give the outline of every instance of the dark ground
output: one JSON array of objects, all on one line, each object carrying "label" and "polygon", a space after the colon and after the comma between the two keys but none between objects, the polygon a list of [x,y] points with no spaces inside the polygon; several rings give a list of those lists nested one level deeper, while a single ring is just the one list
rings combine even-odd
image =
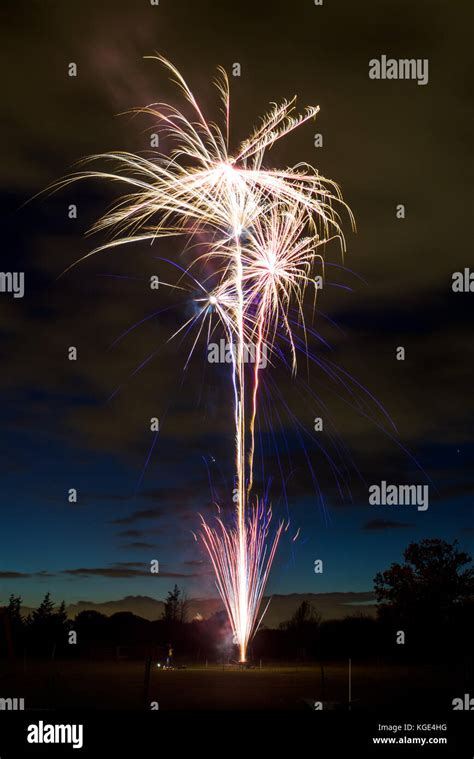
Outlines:
[{"label": "dark ground", "polygon": [[[145,701],[145,662],[131,661],[106,662],[72,661],[30,661],[1,667],[0,697],[24,697],[26,709],[136,709],[149,708],[152,701],[158,702],[160,710],[227,710],[240,709],[301,710],[312,708],[313,701],[323,701],[326,710],[335,704],[347,709],[348,695],[348,661],[324,663],[324,683],[319,664],[278,666],[264,665],[262,669],[239,670],[234,667],[214,665],[204,666],[189,666],[185,669],[161,670],[153,662],[148,696]],[[388,707],[420,709],[427,706],[442,712],[452,711],[452,699],[469,691],[468,674],[464,667],[445,664],[410,665],[367,663],[352,661],[352,708],[367,711]]]}]

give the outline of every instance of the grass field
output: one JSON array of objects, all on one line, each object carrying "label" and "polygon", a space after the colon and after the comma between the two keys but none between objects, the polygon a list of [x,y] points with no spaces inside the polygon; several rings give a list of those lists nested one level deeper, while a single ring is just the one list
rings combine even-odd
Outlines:
[{"label": "grass field", "polygon": [[[89,708],[94,709],[137,709],[150,708],[150,702],[157,702],[162,710],[243,709],[308,710],[315,701],[322,701],[325,708],[347,708],[349,683],[348,661],[324,663],[324,678],[319,664],[308,666],[266,666],[249,670],[211,665],[207,667],[189,666],[184,669],[162,670],[154,664],[151,669],[148,692],[145,698],[145,663],[136,661],[102,662],[76,661],[30,661],[13,666],[0,663],[0,698],[14,697],[25,698],[25,709]],[[449,709],[453,697],[462,695],[469,687],[464,670],[448,666],[416,665],[406,666],[353,662],[351,682],[353,709],[373,710],[379,707],[397,705],[410,706],[431,705]]]}]

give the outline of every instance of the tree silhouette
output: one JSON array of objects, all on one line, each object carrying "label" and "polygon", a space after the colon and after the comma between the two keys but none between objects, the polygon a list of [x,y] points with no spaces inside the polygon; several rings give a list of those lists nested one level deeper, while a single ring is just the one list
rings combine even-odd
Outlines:
[{"label": "tree silhouette", "polygon": [[67,641],[67,634],[71,628],[71,624],[67,616],[65,602],[62,601],[57,611],[53,613],[52,620],[52,635],[55,642],[64,646]]},{"label": "tree silhouette", "polygon": [[68,621],[66,610],[66,607],[64,599],[60,604],[59,608],[56,613],[57,620],[60,624],[61,625],[66,626]]},{"label": "tree silhouette", "polygon": [[108,617],[104,614],[95,610],[86,609],[78,613],[75,617],[74,623],[76,629],[80,629],[82,634],[85,636],[92,632],[94,633],[97,630],[103,630],[107,624]]},{"label": "tree silhouette", "polygon": [[295,649],[298,657],[306,658],[307,654],[314,649],[318,639],[319,630],[321,622],[321,616],[316,610],[312,604],[305,600],[300,605],[289,620],[280,625],[280,629],[285,631],[289,639],[291,648]]},{"label": "tree silhouette", "polygon": [[309,626],[314,627],[318,627],[321,621],[321,617],[312,604],[305,599],[296,610],[291,618],[285,622],[281,624],[281,629],[292,630],[299,630]]},{"label": "tree silhouette", "polygon": [[163,619],[169,622],[174,622],[181,621],[182,610],[180,597],[181,595],[181,591],[175,583],[174,589],[168,592],[168,596],[164,603]]},{"label": "tree silhouette", "polygon": [[57,646],[64,647],[67,643],[67,633],[70,628],[70,624],[67,618],[66,609],[64,601],[60,604],[59,608],[55,611],[55,604],[51,599],[50,593],[48,592],[37,609],[33,611],[32,615],[28,619],[26,623],[29,643],[34,651],[43,652],[56,651]]},{"label": "tree silhouette", "polygon": [[21,596],[14,596],[12,593],[9,598],[9,602],[6,608],[9,617],[12,630],[22,630],[24,621],[21,612],[21,608],[22,600]]},{"label": "tree silhouette", "polygon": [[387,571],[377,573],[374,579],[374,587],[377,600],[380,604],[379,615],[383,618],[395,616],[398,620],[422,624],[423,627],[434,622],[438,624],[448,624],[453,622],[466,607],[472,605],[474,593],[474,567],[462,568],[471,562],[471,557],[466,553],[458,549],[458,540],[451,543],[438,539],[426,539],[416,543],[410,544],[404,553],[405,564],[394,563]]},{"label": "tree silhouette", "polygon": [[6,611],[10,628],[10,632],[12,640],[12,644],[15,651],[19,651],[24,643],[25,631],[25,622],[22,616],[21,611],[22,597],[11,594],[9,598],[9,602]]},{"label": "tree silhouette", "polygon": [[55,604],[51,599],[51,594],[47,592],[43,600],[38,608],[33,612],[32,619],[32,625],[42,625],[47,623],[52,617]]}]

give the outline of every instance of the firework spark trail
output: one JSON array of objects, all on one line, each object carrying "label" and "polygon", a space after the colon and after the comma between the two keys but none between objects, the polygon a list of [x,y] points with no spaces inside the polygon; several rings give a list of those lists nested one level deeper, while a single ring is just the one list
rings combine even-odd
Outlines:
[{"label": "firework spark trail", "polygon": [[218,528],[211,528],[201,516],[201,536],[210,558],[216,576],[217,586],[227,612],[234,633],[238,639],[241,661],[245,661],[247,646],[251,636],[256,631],[259,608],[284,524],[279,524],[272,538],[268,541],[269,529],[272,515],[263,502],[257,502],[246,519],[244,536],[245,556],[245,568],[246,608],[242,612],[241,557],[242,536],[238,527],[228,529],[219,517],[217,520]]},{"label": "firework spark trail", "polygon": [[[292,372],[297,372],[297,351],[305,351],[306,339],[304,300],[314,262],[323,260],[317,249],[336,238],[344,253],[344,239],[334,201],[351,213],[343,202],[337,185],[304,163],[283,170],[262,168],[266,150],[316,115],[320,107],[307,107],[303,115],[294,116],[295,99],[274,105],[248,139],[243,142],[234,155],[229,153],[230,115],[229,82],[222,67],[216,82],[222,100],[225,129],[205,119],[196,99],[178,70],[162,56],[153,56],[169,70],[195,115],[190,121],[181,110],[165,103],[156,103],[136,111],[150,114],[175,146],[168,155],[155,154],[152,160],[124,151],[91,157],[113,163],[115,170],[80,170],[55,185],[56,189],[78,179],[93,178],[125,184],[127,191],[90,231],[113,231],[112,239],[83,256],[76,264],[95,254],[122,245],[179,235],[185,237],[187,255],[195,247],[199,250],[187,268],[176,265],[182,271],[177,286],[188,276],[200,295],[193,298],[199,310],[169,338],[196,328],[197,332],[186,365],[207,325],[208,337],[220,324],[231,346],[234,405],[237,500],[234,525],[228,526],[218,517],[216,527],[210,527],[201,516],[201,536],[215,572],[217,587],[224,603],[240,653],[240,661],[245,662],[248,643],[258,625],[258,613],[283,526],[281,522],[270,537],[272,513],[264,498],[251,505],[260,362],[264,348],[274,355],[275,341],[281,337],[290,348]],[[245,348],[255,344],[254,372],[245,372]],[[294,302],[303,338],[294,339],[290,307]]]}]

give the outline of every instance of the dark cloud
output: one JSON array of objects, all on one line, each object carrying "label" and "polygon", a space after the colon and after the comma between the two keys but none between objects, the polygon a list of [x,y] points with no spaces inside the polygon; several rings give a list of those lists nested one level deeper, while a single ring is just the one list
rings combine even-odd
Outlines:
[{"label": "dark cloud", "polygon": [[156,507],[156,508],[141,510],[136,511],[128,516],[118,518],[111,520],[111,524],[132,524],[138,522],[142,520],[155,519],[162,517],[165,513],[162,507]]},{"label": "dark cloud", "polygon": [[126,562],[114,562],[114,566],[121,567],[141,567],[145,566],[143,562],[133,561],[130,561]]},{"label": "dark cloud", "polygon": [[131,567],[126,567],[108,566],[110,567],[88,568],[78,568],[62,570],[63,574],[73,576],[88,577],[99,576],[114,579],[121,579],[134,577],[165,578],[177,579],[198,577],[198,574],[186,573],[169,571],[161,572],[157,575],[152,575],[148,569],[139,569]]},{"label": "dark cloud", "polygon": [[153,535],[162,535],[165,529],[161,528],[151,528],[149,529],[131,529],[122,531],[116,534],[122,537],[134,537],[136,538]]},{"label": "dark cloud", "polygon": [[37,579],[46,578],[51,578],[56,576],[55,573],[52,573],[45,570],[42,570],[38,572],[27,573],[12,571],[0,571],[0,578],[5,579],[18,579],[39,578]]},{"label": "dark cloud", "polygon": [[0,571],[0,578],[5,579],[24,579],[32,577],[33,576],[29,573],[18,572],[12,571]]}]

